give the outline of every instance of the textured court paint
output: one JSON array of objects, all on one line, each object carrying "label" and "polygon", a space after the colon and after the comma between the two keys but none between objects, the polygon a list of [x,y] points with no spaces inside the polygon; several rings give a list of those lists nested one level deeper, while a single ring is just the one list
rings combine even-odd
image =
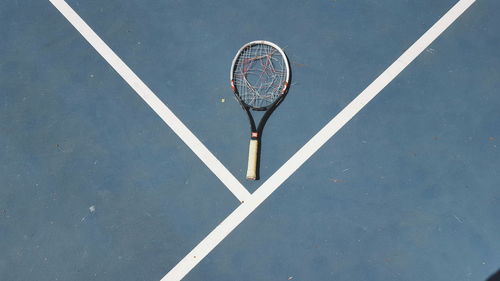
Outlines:
[{"label": "textured court paint", "polygon": [[[498,115],[498,31],[498,1],[484,0],[478,2],[379,95],[311,158],[184,279],[189,280],[319,280],[483,280],[498,268],[500,248],[497,237],[498,191]],[[5,1],[0,4],[3,40],[0,70],[0,155],[0,208],[1,249],[0,276],[7,280],[158,280],[235,207],[236,201],[188,147],[162,122],[74,29],[47,1]],[[228,65],[242,43],[264,37],[285,46],[293,64],[294,84],[289,96],[267,125],[263,179],[267,178],[328,121],[457,1],[444,0],[324,1],[207,1],[203,2],[165,1],[68,0],[68,2],[170,108],[233,174],[244,174],[248,145],[247,121],[232,96],[227,81]],[[279,6],[288,17],[274,19],[258,8]],[[250,9],[256,18],[237,21],[240,9]],[[264,27],[271,22],[278,29],[269,30]]]},{"label": "textured court paint", "polygon": [[[165,273],[165,262],[174,265],[190,248],[188,243],[202,238],[237,206],[237,200],[189,149],[142,100],[48,1],[0,2],[0,33],[6,38],[0,46],[0,156],[0,280],[141,280],[159,280]],[[163,261],[154,265],[157,258]]]},{"label": "textured court paint", "polygon": [[172,112],[142,81],[99,37],[74,11],[64,0],[49,0],[82,35],[124,79],[136,92],[165,122],[188,146],[200,159],[226,186],[241,202],[251,194],[245,188],[202,143]]},{"label": "textured court paint", "polygon": [[322,129],[260,187],[252,194],[250,198],[233,212],[202,241],[165,276],[161,281],[170,281],[181,280],[228,235],[244,220],[308,159],[350,120],[379,93],[443,32],[476,1],[474,0],[461,0],[454,6],[425,33],[388,68]]},{"label": "textured court paint", "polygon": [[[500,51],[490,42],[500,39],[494,27],[500,20],[492,13],[483,14],[493,3],[477,2],[463,15],[376,98],[314,156],[278,190],[187,276],[184,280],[216,279],[226,281],[235,280],[250,281],[254,272],[271,280],[285,279],[291,276],[295,280],[484,280],[500,266],[500,224],[497,219],[500,175],[500,155],[497,126],[500,122],[500,95],[491,89],[500,86],[499,73]],[[220,265],[226,265],[245,269],[232,271]]]}]

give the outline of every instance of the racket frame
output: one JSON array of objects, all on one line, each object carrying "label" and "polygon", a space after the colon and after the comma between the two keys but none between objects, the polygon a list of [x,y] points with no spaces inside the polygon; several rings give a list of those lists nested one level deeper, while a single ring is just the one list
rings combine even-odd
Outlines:
[{"label": "racket frame", "polygon": [[[272,113],[282,101],[288,92],[291,75],[288,58],[282,49],[274,43],[263,40],[256,40],[248,43],[242,46],[238,51],[232,62],[230,74],[230,81],[233,92],[238,102],[246,113],[249,121],[251,130],[247,176],[247,180],[259,180],[259,173],[260,151],[261,147],[260,142],[263,129],[268,119]],[[258,44],[262,44],[270,46],[278,51],[282,57],[286,68],[286,78],[280,94],[273,103],[263,107],[256,107],[246,104],[242,99],[234,82],[234,73],[238,59],[241,53],[247,48]],[[265,111],[265,112],[257,126],[250,110],[257,111]]]}]

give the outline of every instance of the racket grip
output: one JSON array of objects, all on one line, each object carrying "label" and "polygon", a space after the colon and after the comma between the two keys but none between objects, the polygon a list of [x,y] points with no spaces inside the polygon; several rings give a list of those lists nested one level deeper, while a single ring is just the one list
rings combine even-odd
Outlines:
[{"label": "racket grip", "polygon": [[257,178],[257,158],[259,142],[255,139],[251,139],[250,142],[249,148],[248,167],[247,172],[246,179],[251,180],[256,180]]}]

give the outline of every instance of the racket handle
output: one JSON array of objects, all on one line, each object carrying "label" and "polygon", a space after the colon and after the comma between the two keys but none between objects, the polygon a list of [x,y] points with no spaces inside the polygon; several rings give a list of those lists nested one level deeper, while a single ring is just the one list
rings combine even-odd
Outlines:
[{"label": "racket handle", "polygon": [[259,142],[255,139],[251,139],[250,142],[249,148],[248,167],[247,172],[246,179],[251,180],[256,180],[257,178],[257,158]]}]

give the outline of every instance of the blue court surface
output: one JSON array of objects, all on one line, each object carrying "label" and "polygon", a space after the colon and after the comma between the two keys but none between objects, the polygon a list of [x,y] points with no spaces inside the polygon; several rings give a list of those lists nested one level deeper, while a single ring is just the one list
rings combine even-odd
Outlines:
[{"label": "blue court surface", "polygon": [[[368,280],[485,280],[500,268],[500,1],[490,0],[333,0],[327,1],[279,0],[225,1],[59,0],[1,1],[0,6],[0,249],[0,281],[169,280],[265,281]],[[281,46],[288,56],[293,74],[289,95],[268,120],[262,140],[260,181],[245,180],[250,130],[245,114],[235,99],[229,85],[230,64],[240,46],[254,40],[269,40]],[[356,109],[350,119],[341,114],[332,121],[338,128],[328,127],[329,122],[347,106]],[[309,142],[312,152],[301,149],[320,129],[329,136]],[[369,92],[373,98],[362,105],[350,101]],[[413,45],[421,36],[429,40],[424,47]],[[430,29],[435,24],[441,31]]]}]

